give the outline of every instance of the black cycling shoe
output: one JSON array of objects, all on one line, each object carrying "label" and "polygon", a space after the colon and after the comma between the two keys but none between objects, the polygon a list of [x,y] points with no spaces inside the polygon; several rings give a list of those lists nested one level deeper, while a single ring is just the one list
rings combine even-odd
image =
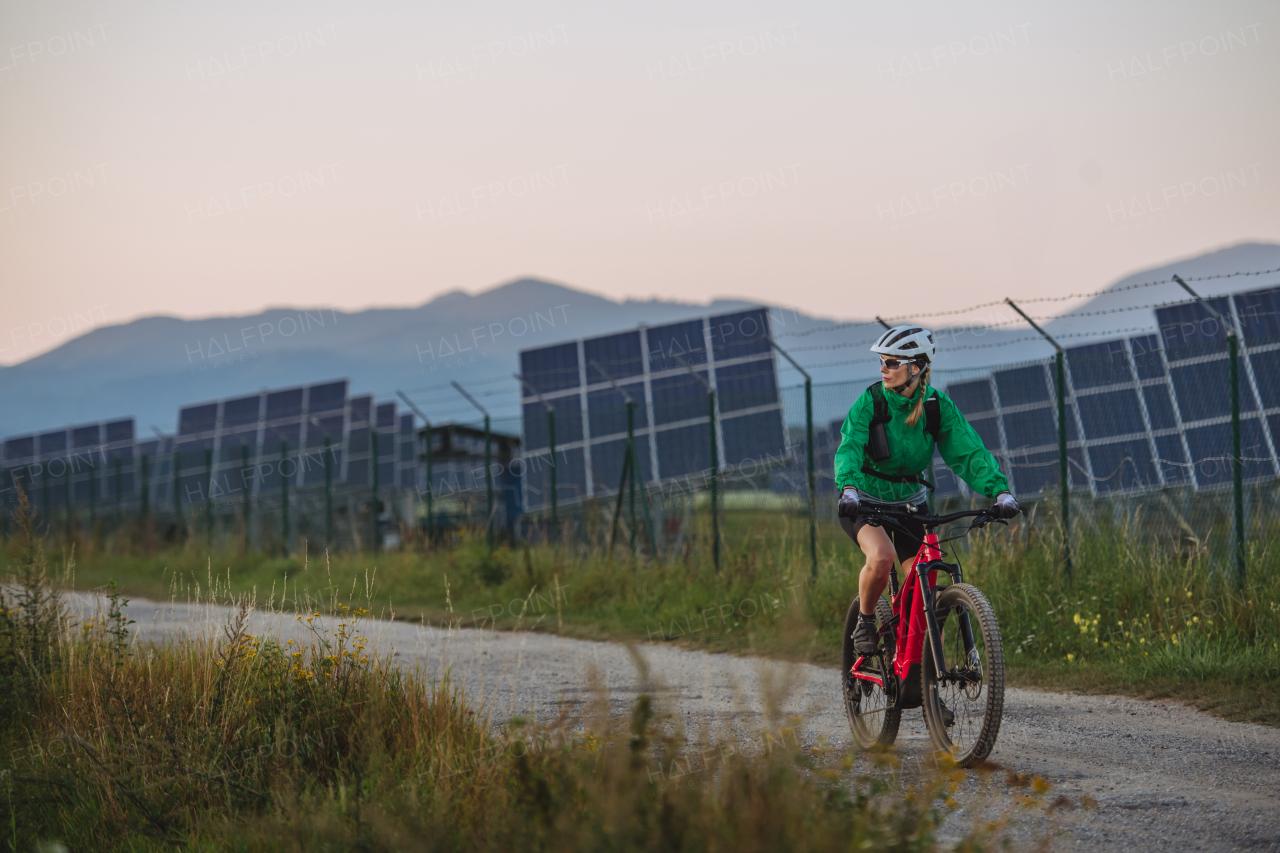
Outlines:
[{"label": "black cycling shoe", "polygon": [[943,721],[946,727],[954,726],[955,718],[953,711],[946,707],[939,698],[938,703],[940,708]]},{"label": "black cycling shoe", "polygon": [[878,650],[878,629],[874,621],[868,621],[860,619],[857,624],[853,633],[852,638],[855,650],[860,656],[867,656],[875,654]]}]

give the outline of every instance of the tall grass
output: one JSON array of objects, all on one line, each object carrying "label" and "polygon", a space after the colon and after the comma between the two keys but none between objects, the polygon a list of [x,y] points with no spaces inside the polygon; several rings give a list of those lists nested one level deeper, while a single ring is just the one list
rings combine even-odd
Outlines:
[{"label": "tall grass", "polygon": [[[288,558],[236,553],[208,553],[190,543],[182,549],[140,556],[94,554],[80,561],[76,585],[97,587],[116,577],[129,593],[183,600],[207,589],[211,572],[227,577],[230,589],[303,610],[315,595],[372,583],[373,608],[380,615],[439,624],[557,631],[573,635],[665,642],[831,663],[838,658],[845,611],[854,594],[862,560],[856,548],[833,524],[820,527],[820,571],[811,578],[805,520],[781,514],[726,513],[724,561],[719,571],[711,564],[704,523],[694,528],[681,555],[660,562],[619,549],[490,544],[479,531],[463,532],[447,547],[373,555],[327,554],[320,572],[314,549]],[[1198,540],[1153,534],[1138,511],[1109,506],[1076,522],[1073,574],[1065,572],[1059,528],[1049,505],[1040,504],[1033,519],[987,529],[948,546],[969,581],[981,587],[995,605],[1016,683],[1178,696],[1232,717],[1280,724],[1280,555],[1269,544],[1280,539],[1280,522],[1258,521],[1243,588],[1228,564]]]},{"label": "tall grass", "polygon": [[[112,588],[95,615],[74,623],[64,612],[46,573],[40,541],[21,541],[14,565],[28,569],[2,590],[5,631],[0,636],[0,674],[18,688],[0,723],[0,839],[15,852],[55,842],[75,850],[229,849],[234,850],[759,850],[930,849],[962,772],[926,777],[904,798],[898,785],[851,775],[852,757],[802,749],[781,725],[757,753],[726,744],[691,743],[675,720],[642,693],[629,720],[610,717],[602,689],[584,713],[537,726],[517,722],[497,731],[447,682],[432,684],[376,655],[363,635],[367,608],[340,607],[296,616],[306,628],[299,642],[249,634],[250,599],[244,598],[220,633],[146,646],[129,641],[128,601]],[[979,849],[987,830],[976,829],[963,841]]]}]

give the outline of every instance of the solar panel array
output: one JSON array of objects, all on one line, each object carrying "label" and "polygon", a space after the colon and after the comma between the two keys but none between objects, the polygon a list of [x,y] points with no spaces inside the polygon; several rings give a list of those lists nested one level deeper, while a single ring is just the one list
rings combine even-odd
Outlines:
[{"label": "solar panel array", "polygon": [[[1156,309],[1159,332],[1066,349],[1066,424],[1071,487],[1087,488],[1096,495],[1187,485],[1200,489],[1227,485],[1231,482],[1229,372],[1227,328],[1199,303],[1191,302]],[[946,384],[945,389],[989,446],[998,453],[1017,493],[1029,494],[1058,483],[1057,411],[1054,361],[1045,361],[993,370],[990,375]],[[1276,441],[1280,436],[1280,288],[1209,299],[1214,309],[1238,330],[1241,341],[1240,384],[1243,472],[1246,481],[1276,476],[1280,468]],[[939,462],[940,494],[961,491],[958,481]]]},{"label": "solar panel array", "polygon": [[147,499],[152,510],[170,510],[176,508],[203,507],[206,502],[239,502],[246,496],[276,498],[285,479],[290,487],[318,486],[325,482],[325,454],[328,441],[331,481],[336,489],[368,488],[372,485],[374,452],[369,433],[377,431],[378,487],[408,491],[418,487],[417,438],[412,414],[398,414],[395,401],[375,405],[371,396],[350,397],[345,379],[184,406],[179,410],[177,435],[139,441],[132,418],[10,438],[0,445],[6,496],[12,501],[18,486],[28,493],[36,513],[58,513],[69,505],[80,509],[93,503],[107,511],[117,502],[136,508],[142,502],[141,483],[147,482]]},{"label": "solar panel array", "polygon": [[2,443],[6,490],[18,485],[30,495],[36,512],[63,511],[67,506],[107,505],[119,495],[131,494],[135,488],[134,479],[135,440],[133,419],[122,419],[54,430],[38,434],[9,438]]},{"label": "solar panel array", "polygon": [[710,470],[709,413],[705,383],[716,389],[718,464],[723,467],[784,457],[788,445],[780,398],[776,363],[769,340],[770,329],[767,309],[758,308],[524,350],[520,353],[522,377],[533,387],[522,397],[525,507],[536,510],[549,504],[548,430],[546,404],[556,412],[557,481],[559,501],[571,501],[615,493],[621,480],[626,441],[626,398],[635,401],[634,432],[641,477],[646,484],[699,476]]}]

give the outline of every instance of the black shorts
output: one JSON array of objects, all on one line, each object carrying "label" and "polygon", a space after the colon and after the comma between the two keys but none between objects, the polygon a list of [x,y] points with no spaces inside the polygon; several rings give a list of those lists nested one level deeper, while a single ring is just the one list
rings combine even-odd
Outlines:
[{"label": "black shorts", "polygon": [[[882,528],[891,539],[900,564],[915,557],[925,533],[924,525],[914,519],[903,520],[903,526],[910,531],[914,539],[886,525]],[[842,528],[856,544],[858,533],[868,523],[860,511],[854,520],[842,517],[838,519]],[[916,505],[916,511],[927,512],[927,504]]]}]

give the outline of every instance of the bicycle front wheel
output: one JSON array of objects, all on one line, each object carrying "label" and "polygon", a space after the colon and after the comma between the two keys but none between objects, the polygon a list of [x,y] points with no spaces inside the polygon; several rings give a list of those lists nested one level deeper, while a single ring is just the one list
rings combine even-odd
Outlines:
[{"label": "bicycle front wheel", "polygon": [[939,589],[935,605],[935,613],[942,640],[942,649],[946,670],[939,678],[930,641],[926,640],[921,670],[923,707],[927,727],[936,748],[951,754],[960,767],[972,767],[986,758],[994,747],[1002,719],[1004,692],[1004,663],[1001,637],[993,609],[983,594],[976,587],[961,583]]}]

